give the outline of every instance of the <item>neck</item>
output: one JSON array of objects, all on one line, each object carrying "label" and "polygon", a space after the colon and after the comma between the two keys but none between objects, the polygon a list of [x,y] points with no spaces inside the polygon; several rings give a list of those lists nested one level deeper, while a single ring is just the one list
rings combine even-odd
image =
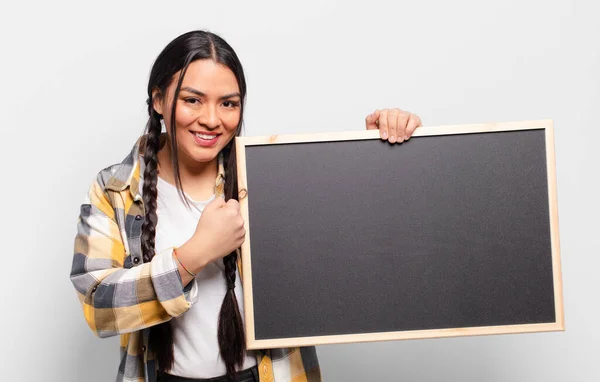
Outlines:
[{"label": "neck", "polygon": [[[204,162],[200,163],[192,160],[183,155],[180,151],[178,154],[178,163],[181,181],[181,185],[185,193],[195,200],[205,200],[211,197],[214,192],[215,182],[218,172],[217,157],[209,162]],[[159,176],[164,180],[173,185],[176,185],[176,176],[171,159],[171,151],[168,141],[158,152],[158,162]]]}]

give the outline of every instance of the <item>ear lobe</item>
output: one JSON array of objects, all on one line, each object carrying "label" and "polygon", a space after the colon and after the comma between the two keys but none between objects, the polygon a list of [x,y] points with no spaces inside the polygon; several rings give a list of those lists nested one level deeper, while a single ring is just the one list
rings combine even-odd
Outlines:
[{"label": "ear lobe", "polygon": [[155,88],[152,93],[152,106],[156,113],[160,114],[161,116],[163,113],[162,102],[162,98],[160,92],[158,88]]}]

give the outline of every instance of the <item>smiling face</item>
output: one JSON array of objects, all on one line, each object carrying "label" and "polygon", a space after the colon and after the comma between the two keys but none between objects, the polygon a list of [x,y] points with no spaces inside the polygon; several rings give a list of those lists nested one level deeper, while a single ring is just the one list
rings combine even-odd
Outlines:
[{"label": "smiling face", "polygon": [[[205,163],[215,160],[218,154],[231,140],[235,136],[241,117],[241,100],[240,90],[234,73],[226,66],[209,59],[202,59],[190,63],[183,80],[179,94],[177,98],[175,121],[176,136],[179,159],[191,163]],[[172,102],[180,72],[176,72],[165,94],[159,94],[157,89],[153,95],[153,106],[156,112],[162,115],[166,125],[168,135],[172,135],[171,120]]]}]

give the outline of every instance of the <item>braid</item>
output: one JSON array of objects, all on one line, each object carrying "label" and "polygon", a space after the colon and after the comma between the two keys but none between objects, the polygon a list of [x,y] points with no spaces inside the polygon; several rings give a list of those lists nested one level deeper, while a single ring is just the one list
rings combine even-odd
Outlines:
[{"label": "braid", "polygon": [[[246,351],[245,333],[243,323],[235,293],[236,270],[237,258],[237,250],[222,258],[225,268],[225,275],[227,286],[227,291],[219,314],[218,331],[218,340],[220,352],[226,366],[227,374],[231,377],[236,373],[236,367],[242,368]],[[225,172],[225,188],[224,192],[226,201],[232,198],[237,199],[237,188],[235,159],[235,151],[231,149],[231,144],[223,149]]]},{"label": "braid", "polygon": [[161,126],[154,116],[149,120],[147,137],[145,145],[144,160],[145,165],[143,189],[143,199],[146,211],[146,217],[142,226],[141,243],[144,262],[150,261],[154,255],[157,218],[157,168],[158,164],[157,155],[159,149]]},{"label": "braid", "polygon": [[[143,199],[146,210],[144,222],[142,226],[141,239],[142,250],[144,262],[150,262],[155,253],[155,245],[157,218],[157,199],[158,193],[157,189],[158,173],[157,169],[158,165],[157,155],[160,148],[160,137],[161,131],[160,116],[153,110],[151,102],[149,102],[148,109],[150,116],[147,128],[147,135],[144,153],[144,161],[145,165],[143,189]],[[172,329],[168,321],[150,328],[149,342],[155,353],[159,367],[163,370],[169,370],[172,366],[174,362]]]}]

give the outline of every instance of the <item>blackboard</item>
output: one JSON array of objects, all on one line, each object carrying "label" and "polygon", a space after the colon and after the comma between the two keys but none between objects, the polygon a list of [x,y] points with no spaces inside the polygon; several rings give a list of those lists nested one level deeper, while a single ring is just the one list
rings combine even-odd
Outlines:
[{"label": "blackboard", "polygon": [[368,131],[236,138],[241,210],[246,221],[247,238],[242,248],[242,259],[246,330],[249,349],[370,341],[564,330],[558,231],[553,129],[552,120],[473,125],[422,127],[405,143],[392,145],[379,139],[378,131]]}]

